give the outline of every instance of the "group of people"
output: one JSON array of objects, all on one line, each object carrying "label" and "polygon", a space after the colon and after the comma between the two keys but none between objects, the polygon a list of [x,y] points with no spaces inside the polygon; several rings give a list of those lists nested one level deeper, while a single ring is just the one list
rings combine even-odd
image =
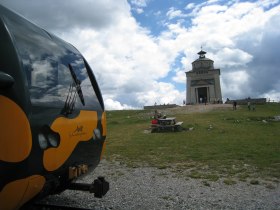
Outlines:
[{"label": "group of people", "polygon": [[[252,111],[250,110],[255,111],[255,104],[251,104],[251,103],[249,100],[247,103],[248,110],[250,111]],[[233,103],[233,110],[236,110],[237,108],[237,103],[235,100]]]},{"label": "group of people", "polygon": [[251,103],[252,102],[248,101],[247,105],[249,112],[251,110],[255,111],[255,104],[251,104]]},{"label": "group of people", "polygon": [[162,115],[161,113],[156,110],[155,109],[154,118],[153,116],[152,124],[158,124],[158,119],[166,119],[166,115]]}]

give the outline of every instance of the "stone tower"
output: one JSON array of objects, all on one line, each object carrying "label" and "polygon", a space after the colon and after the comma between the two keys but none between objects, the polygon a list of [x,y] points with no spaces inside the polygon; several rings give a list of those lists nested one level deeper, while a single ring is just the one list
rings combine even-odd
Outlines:
[{"label": "stone tower", "polygon": [[206,52],[202,50],[198,52],[199,58],[192,62],[192,70],[186,72],[187,82],[187,101],[186,99],[187,104],[210,103],[222,103],[222,97],[220,83],[220,69],[214,69],[214,61],[205,57]]}]

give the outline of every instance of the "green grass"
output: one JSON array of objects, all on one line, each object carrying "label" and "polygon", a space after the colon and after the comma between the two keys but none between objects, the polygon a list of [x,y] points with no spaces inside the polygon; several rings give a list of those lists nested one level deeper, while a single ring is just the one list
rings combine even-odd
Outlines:
[{"label": "green grass", "polygon": [[156,133],[148,133],[143,131],[149,128],[153,111],[144,110],[112,111],[107,111],[107,146],[105,156],[106,160],[117,160],[131,167],[146,166],[156,167],[160,169],[170,168],[179,174],[194,178],[201,178],[211,180],[216,180],[222,177],[229,178],[235,177],[241,180],[254,177],[271,178],[280,179],[280,122],[272,121],[273,116],[280,115],[280,104],[256,105],[256,111],[248,111],[246,106],[242,107],[235,111],[230,109],[226,110],[224,109],[201,113],[184,113],[182,112],[171,115],[176,117],[177,121],[184,121],[183,127],[187,128],[194,127],[192,131]]}]

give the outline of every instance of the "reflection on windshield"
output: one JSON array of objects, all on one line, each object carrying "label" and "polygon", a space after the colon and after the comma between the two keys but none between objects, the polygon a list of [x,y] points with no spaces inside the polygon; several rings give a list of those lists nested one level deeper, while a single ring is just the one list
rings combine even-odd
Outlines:
[{"label": "reflection on windshield", "polygon": [[46,103],[50,102],[59,103],[64,103],[66,97],[68,92],[69,87],[73,81],[67,67],[63,65],[59,64],[50,63],[55,61],[49,59],[42,61],[36,63],[36,65],[32,65],[32,69],[30,72],[31,75],[29,76],[30,80],[30,84],[29,89],[30,89],[31,99],[32,103]]},{"label": "reflection on windshield", "polygon": [[85,104],[83,94],[81,88],[81,82],[77,77],[71,65],[69,63],[69,69],[70,71],[75,84],[76,91],[78,94],[81,101],[84,106]]},{"label": "reflection on windshield", "polygon": [[67,97],[62,110],[61,113],[62,114],[68,116],[66,115],[72,114],[73,110],[74,111],[76,100],[77,92],[75,87],[75,83],[73,82],[70,86],[69,88]]},{"label": "reflection on windshield", "polygon": [[[91,108],[98,103],[96,96],[87,72],[83,58],[75,48],[54,36],[50,37],[46,32],[29,23],[21,22],[17,19],[10,19],[5,21],[9,28],[9,29],[14,37],[22,62],[25,71],[29,89],[31,102],[33,105],[54,106],[65,110],[65,103],[68,102],[68,110],[76,108],[85,109]],[[77,101],[75,94],[80,97]]]}]

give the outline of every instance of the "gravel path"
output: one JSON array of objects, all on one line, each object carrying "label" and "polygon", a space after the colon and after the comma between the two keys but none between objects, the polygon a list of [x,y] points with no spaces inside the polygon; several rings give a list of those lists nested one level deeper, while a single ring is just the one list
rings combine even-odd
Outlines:
[{"label": "gravel path", "polygon": [[225,185],[222,181],[212,182],[207,181],[207,185],[202,180],[186,178],[177,175],[166,169],[160,169],[144,167],[145,168],[128,168],[118,163],[113,163],[103,160],[93,174],[84,177],[81,182],[91,183],[98,175],[104,175],[110,183],[110,190],[102,199],[94,198],[92,194],[81,192],[67,190],[59,195],[50,196],[42,201],[48,203],[95,209],[130,209],[192,209],[244,209],[248,210],[252,209],[265,209],[269,210],[276,209],[280,209],[280,184],[273,182],[269,188],[261,182],[257,186],[246,182],[239,182],[233,185]]}]

